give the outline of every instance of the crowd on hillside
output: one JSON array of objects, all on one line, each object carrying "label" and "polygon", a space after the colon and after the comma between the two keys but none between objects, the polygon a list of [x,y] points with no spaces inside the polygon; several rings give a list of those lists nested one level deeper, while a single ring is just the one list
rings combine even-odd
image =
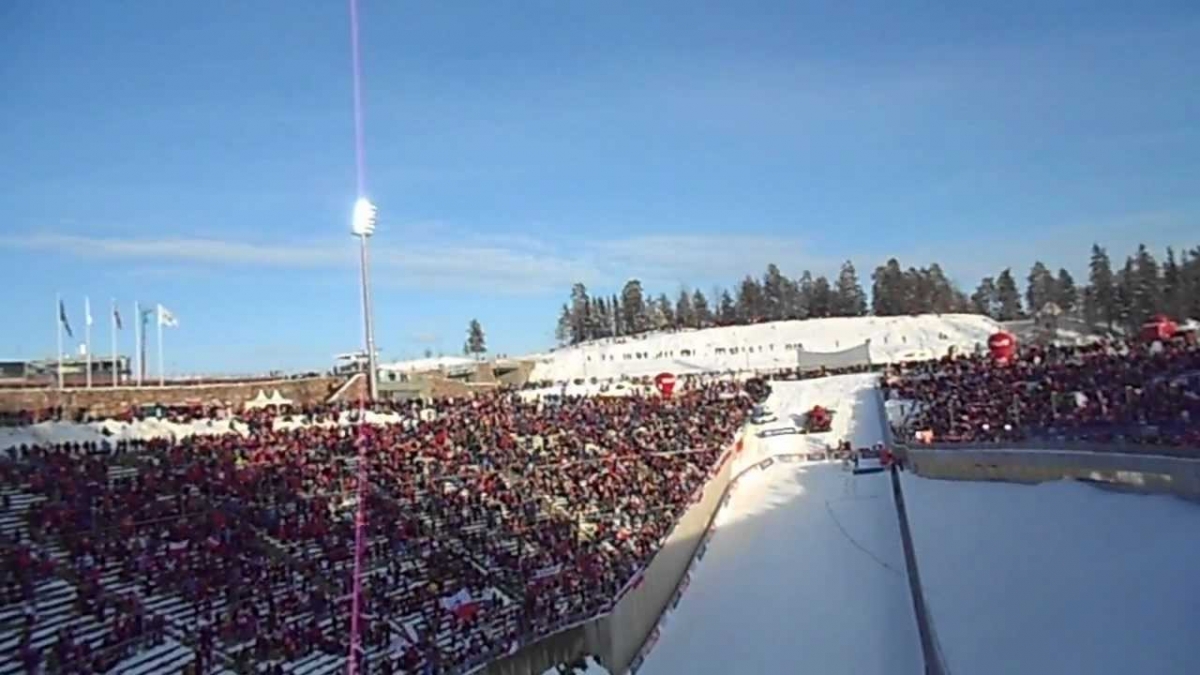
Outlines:
[{"label": "crowd on hillside", "polygon": [[1200,446],[1200,347],[1182,340],[1161,343],[1131,342],[1105,343],[1081,347],[1030,347],[1022,349],[1010,362],[1000,362],[985,354],[903,366],[888,372],[884,385],[889,397],[915,402],[904,428],[918,440],[943,442],[1016,441],[1034,438],[1129,442],[1184,446]]},{"label": "crowd on hillside", "polygon": [[90,633],[86,663],[111,664],[137,639],[161,640],[168,622],[196,653],[191,669],[206,673],[225,661],[237,668],[265,664],[271,674],[312,653],[346,654],[348,643],[360,457],[367,461],[368,520],[365,528],[362,649],[371,671],[449,673],[506,653],[516,645],[601,612],[645,565],[710,473],[757,400],[768,392],[763,381],[697,383],[675,397],[570,398],[529,402],[509,393],[428,404],[383,404],[375,412],[393,412],[399,424],[354,426],[322,425],[344,411],[328,407],[289,411],[261,410],[237,416],[243,433],[16,449],[0,465],[6,512],[14,495],[29,496],[21,524],[2,540],[6,562],[0,588],[5,605],[26,607],[14,644],[19,658],[32,665],[80,653],[79,639],[42,627],[37,595],[51,577],[70,580],[79,590],[74,615],[108,629]]}]

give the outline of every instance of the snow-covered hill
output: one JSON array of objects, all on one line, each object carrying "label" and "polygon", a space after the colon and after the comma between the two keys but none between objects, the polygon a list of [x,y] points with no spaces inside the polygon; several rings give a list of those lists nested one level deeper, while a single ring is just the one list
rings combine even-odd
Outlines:
[{"label": "snow-covered hill", "polygon": [[472,367],[479,362],[473,358],[454,356],[439,356],[399,361],[389,363],[381,363],[378,368],[383,371],[406,372],[420,372],[467,367]]},{"label": "snow-covered hill", "polygon": [[836,352],[859,346],[869,340],[869,351],[873,363],[943,357],[952,346],[963,352],[985,344],[989,336],[999,330],[999,324],[986,316],[954,314],[913,316],[830,318],[650,334],[644,336],[608,339],[528,357],[538,361],[531,376],[534,381],[567,381],[578,379],[651,376],[664,371],[679,373],[736,370],[775,370],[797,366],[800,345],[808,352]]}]

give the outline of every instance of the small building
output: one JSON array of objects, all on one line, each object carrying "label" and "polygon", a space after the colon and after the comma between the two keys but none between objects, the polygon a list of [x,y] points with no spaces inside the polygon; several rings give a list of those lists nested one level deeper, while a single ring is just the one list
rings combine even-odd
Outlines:
[{"label": "small building", "polygon": [[[0,386],[23,387],[56,386],[58,382],[59,362],[54,359],[8,359],[0,361]],[[130,357],[93,354],[90,363],[93,387],[111,386],[113,382],[113,373],[116,372],[118,384],[128,384],[132,377]],[[86,386],[89,362],[86,357],[73,355],[62,359],[62,371],[64,384],[69,387]]]}]

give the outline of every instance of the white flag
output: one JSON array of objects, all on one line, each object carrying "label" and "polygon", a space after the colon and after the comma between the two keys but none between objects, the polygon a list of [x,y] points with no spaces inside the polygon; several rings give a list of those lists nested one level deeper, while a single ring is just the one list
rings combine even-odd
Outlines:
[{"label": "white flag", "polygon": [[85,295],[85,322],[87,326],[93,325],[93,319],[90,308],[90,299]]},{"label": "white flag", "polygon": [[158,324],[165,327],[177,327],[178,323],[176,317],[167,309],[160,304],[157,306],[158,314]]}]

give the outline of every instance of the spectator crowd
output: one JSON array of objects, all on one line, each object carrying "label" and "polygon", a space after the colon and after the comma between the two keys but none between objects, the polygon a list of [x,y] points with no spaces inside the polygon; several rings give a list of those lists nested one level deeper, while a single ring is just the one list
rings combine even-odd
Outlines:
[{"label": "spectator crowd", "polygon": [[888,370],[883,385],[888,398],[912,402],[903,430],[919,442],[987,442],[1038,439],[1078,440],[1200,447],[1200,347],[1184,339],[1164,342],[1112,342],[1078,347],[1034,346],[1025,348],[1007,363],[982,354],[900,366]]},{"label": "spectator crowd", "polygon": [[4,515],[0,530],[5,562],[0,580],[0,653],[30,672],[105,672],[140,649],[175,641],[191,651],[182,669],[192,672],[333,672],[349,650],[358,494],[366,494],[361,602],[361,655],[369,672],[454,673],[508,653],[519,645],[605,611],[652,556],[705,481],[755,404],[768,393],[764,382],[687,381],[673,398],[631,396],[526,400],[511,392],[423,404],[381,404],[373,408],[388,424],[338,425],[342,410],[324,408],[246,411],[227,432],[169,440],[108,441],[14,448],[0,462]]}]

